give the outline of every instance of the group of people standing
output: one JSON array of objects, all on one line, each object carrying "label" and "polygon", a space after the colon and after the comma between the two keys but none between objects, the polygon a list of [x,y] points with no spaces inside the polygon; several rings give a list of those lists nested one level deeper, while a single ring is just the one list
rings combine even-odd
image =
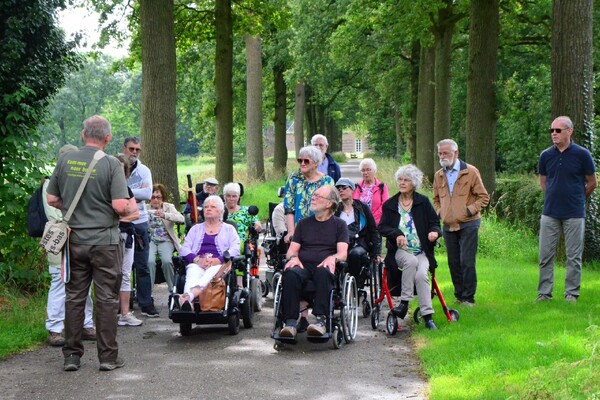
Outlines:
[{"label": "group of people standing", "polygon": [[[348,260],[350,271],[354,274],[367,257],[381,259],[381,237],[387,240],[386,265],[402,269],[402,292],[399,305],[391,311],[403,319],[416,290],[427,329],[435,329],[427,272],[435,268],[434,244],[442,235],[444,239],[456,302],[474,307],[477,282],[475,263],[482,212],[490,200],[478,170],[460,159],[457,143],[449,138],[439,141],[437,150],[440,166],[433,179],[433,202],[419,192],[424,174],[414,165],[401,166],[394,175],[399,191],[390,198],[387,186],[376,178],[377,166],[373,160],[365,159],[359,164],[363,179],[357,183],[341,176],[340,167],[327,152],[328,142],[324,135],[317,135],[297,155],[298,171],[291,174],[286,183],[282,208],[287,232],[284,239],[289,245],[284,273],[282,308],[285,324],[279,335],[294,336],[305,328],[309,335],[324,335],[324,321],[337,262]],[[174,223],[183,223],[183,216],[166,200],[167,194],[163,185],[153,185],[151,172],[139,159],[141,148],[139,138],[125,139],[122,158],[102,157],[96,166],[69,223],[71,230],[69,241],[70,279],[63,289],[60,282],[59,260],[50,260],[52,283],[49,297],[47,326],[53,340],[63,340],[64,371],[79,370],[84,339],[96,339],[101,370],[109,371],[124,366],[124,360],[118,355],[117,325],[141,325],[129,309],[130,281],[125,277],[134,267],[138,300],[143,316],[158,317],[152,298],[156,254],[160,254],[167,285],[173,286],[171,255],[175,249],[188,260],[189,283],[181,299],[183,308],[187,307],[212,271],[223,262],[223,250],[239,248],[250,224],[260,231],[260,222],[239,205],[240,186],[232,183],[224,188],[225,201],[216,194],[217,182],[213,177],[205,181],[204,222],[193,227],[182,247],[173,230]],[[569,118],[562,116],[553,121],[550,130],[553,145],[541,153],[539,164],[540,183],[545,196],[541,220],[538,301],[552,299],[554,257],[561,232],[565,235],[567,258],[565,301],[574,302],[579,297],[586,198],[596,189],[595,166],[590,152],[572,142],[573,124]],[[111,125],[105,118],[96,115],[85,120],[81,135],[85,146],[61,149],[56,167],[45,186],[48,211],[53,207],[65,213],[73,201],[86,168],[98,150],[104,150],[112,137]],[[314,322],[309,324],[301,293],[308,280],[315,282]],[[96,331],[91,318],[90,287],[93,280],[95,289]],[[226,213],[244,222],[241,230],[222,223]],[[61,306],[64,311],[64,339],[58,335],[62,329]]]}]

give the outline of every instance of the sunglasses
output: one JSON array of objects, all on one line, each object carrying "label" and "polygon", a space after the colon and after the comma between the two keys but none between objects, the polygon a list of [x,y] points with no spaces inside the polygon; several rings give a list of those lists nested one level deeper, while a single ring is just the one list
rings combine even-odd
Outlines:
[{"label": "sunglasses", "polygon": [[161,195],[157,195],[159,196],[151,196],[151,199],[159,199],[159,200],[163,198]]},{"label": "sunglasses", "polygon": [[552,132],[560,133],[564,130],[567,130],[571,128],[560,129],[562,128],[551,128],[547,131],[549,131],[549,133],[554,133]]},{"label": "sunglasses", "polygon": [[299,164],[305,165],[303,164],[309,165],[311,161],[310,159],[304,159],[298,158],[297,161]]},{"label": "sunglasses", "polygon": [[130,151],[129,152],[133,153],[134,152],[141,152],[142,150],[141,148],[129,147],[128,148],[126,148]]},{"label": "sunglasses", "polygon": [[341,186],[336,186],[336,188],[340,191],[341,191],[345,190],[349,188],[349,186],[343,185],[339,185]]}]

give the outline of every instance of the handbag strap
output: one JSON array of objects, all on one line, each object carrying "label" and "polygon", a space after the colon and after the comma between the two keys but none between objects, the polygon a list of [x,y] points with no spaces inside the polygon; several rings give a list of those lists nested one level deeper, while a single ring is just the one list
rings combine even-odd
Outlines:
[{"label": "handbag strap", "polygon": [[84,189],[97,162],[105,156],[105,154],[101,149],[95,152],[92,160],[89,165],[85,175],[68,210],[66,215],[63,217],[63,221],[68,222],[72,214],[80,199]]}]

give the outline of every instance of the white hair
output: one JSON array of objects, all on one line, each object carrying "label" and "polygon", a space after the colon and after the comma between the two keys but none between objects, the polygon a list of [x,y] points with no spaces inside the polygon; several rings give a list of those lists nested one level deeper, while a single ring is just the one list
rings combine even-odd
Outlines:
[{"label": "white hair", "polygon": [[437,143],[437,149],[439,150],[440,147],[446,145],[450,145],[451,151],[455,152],[456,151],[458,150],[458,146],[456,142],[454,140],[450,139],[443,139]]},{"label": "white hair", "polygon": [[326,146],[328,146],[328,141],[326,137],[324,135],[320,134],[315,134],[311,139],[311,144],[314,146],[319,139],[323,141]]},{"label": "white hair", "polygon": [[422,185],[424,173],[420,169],[410,163],[409,165],[399,167],[395,174],[395,178],[397,185],[400,178],[404,178],[409,179],[412,183],[413,187],[415,191],[419,189]]},{"label": "white hair", "polygon": [[209,195],[204,201],[204,205],[208,204],[206,203],[211,203],[216,206],[219,211],[221,212],[221,217],[224,213],[224,209],[225,209],[224,203],[220,196],[216,195]]},{"label": "white hair", "polygon": [[320,149],[312,145],[310,146],[306,146],[300,149],[301,150],[297,153],[299,157],[306,156],[310,158],[312,160],[318,165],[322,162],[323,156],[323,154]]},{"label": "white hair", "polygon": [[368,166],[369,167],[375,172],[377,171],[377,167],[375,162],[373,159],[369,158],[366,158],[362,160],[359,165],[359,172],[361,172],[361,171],[364,166]]},{"label": "white hair", "polygon": [[241,192],[241,189],[239,184],[234,182],[230,182],[230,183],[225,184],[223,188],[223,195],[229,194],[231,193],[235,194],[239,196]]}]

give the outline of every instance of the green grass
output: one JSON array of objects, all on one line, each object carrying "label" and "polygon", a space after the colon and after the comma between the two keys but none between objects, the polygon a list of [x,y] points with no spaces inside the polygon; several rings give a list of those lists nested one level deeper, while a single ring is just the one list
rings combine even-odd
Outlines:
[{"label": "green grass", "polygon": [[[555,273],[554,301],[534,304],[537,293],[538,270],[537,261],[537,241],[535,236],[509,227],[489,217],[485,220],[480,232],[480,251],[477,264],[478,280],[476,308],[456,307],[460,313],[460,321],[455,324],[447,323],[438,300],[433,300],[439,331],[433,332],[418,327],[413,337],[430,383],[431,399],[577,399],[600,398],[600,370],[599,366],[600,320],[600,272],[596,267],[584,267],[580,300],[575,304],[566,303],[562,298],[565,272],[564,265],[558,264]],[[445,254],[438,254],[438,282],[449,304],[454,300]]]},{"label": "green grass", "polygon": [[0,287],[0,333],[0,360],[18,351],[34,348],[45,340],[47,334],[44,323],[46,318],[45,314],[46,300],[47,298],[45,294],[31,295],[24,295],[8,288]]}]

